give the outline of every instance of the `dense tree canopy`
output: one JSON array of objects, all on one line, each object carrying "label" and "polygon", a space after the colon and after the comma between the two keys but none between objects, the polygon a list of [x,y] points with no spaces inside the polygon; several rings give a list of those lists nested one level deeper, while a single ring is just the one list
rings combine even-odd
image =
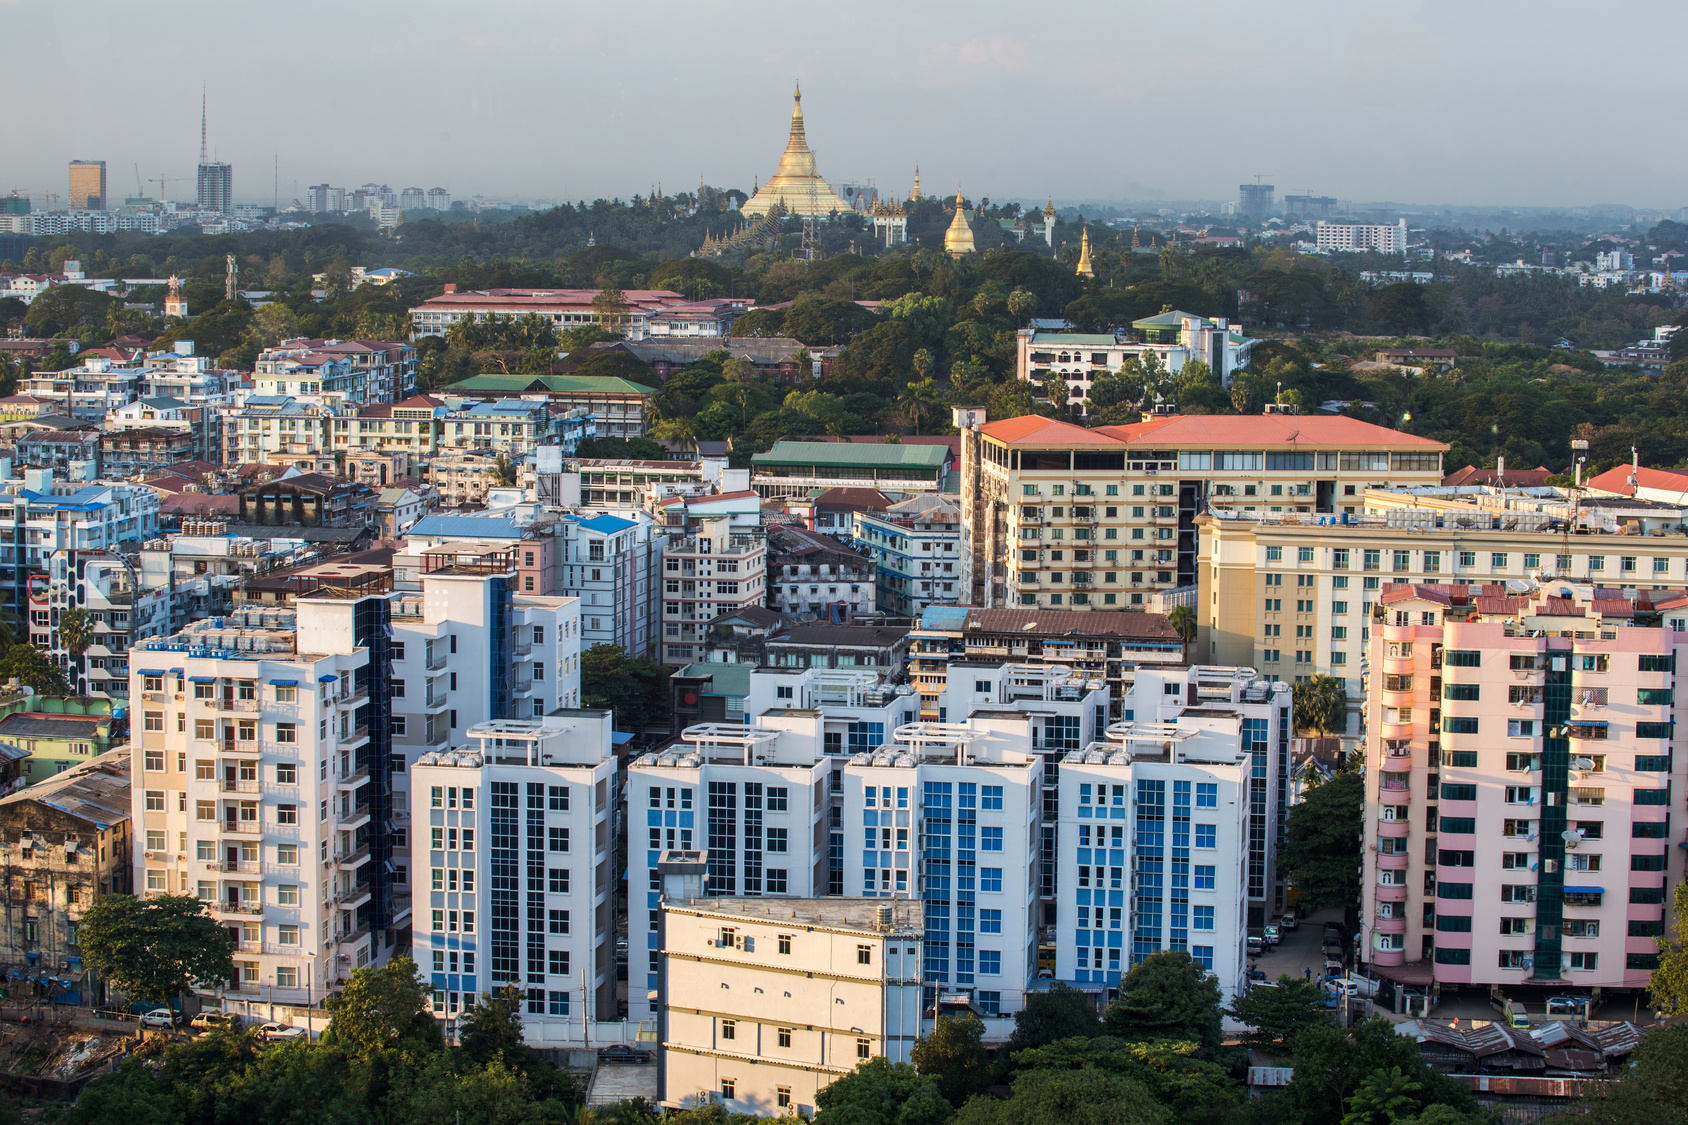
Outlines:
[{"label": "dense tree canopy", "polygon": [[1356,908],[1359,900],[1359,877],[1364,783],[1358,769],[1346,768],[1331,779],[1307,789],[1303,800],[1291,807],[1286,819],[1285,838],[1278,851],[1278,865],[1297,891],[1302,909],[1312,910],[1324,907]]}]

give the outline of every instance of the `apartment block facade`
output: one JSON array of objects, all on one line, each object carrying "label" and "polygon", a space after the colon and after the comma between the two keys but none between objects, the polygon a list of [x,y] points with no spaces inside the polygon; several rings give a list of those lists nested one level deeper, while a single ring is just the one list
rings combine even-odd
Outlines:
[{"label": "apartment block facade", "polygon": [[1629,597],[1646,603],[1654,592],[1680,589],[1688,580],[1688,538],[1680,535],[1629,535],[1592,529],[1571,537],[1553,529],[1552,517],[1460,503],[1441,511],[1425,510],[1431,498],[1378,490],[1362,497],[1367,512],[1347,522],[1324,523],[1287,513],[1212,513],[1197,520],[1201,535],[1196,606],[1201,630],[1194,649],[1202,661],[1218,664],[1247,664],[1292,681],[1321,673],[1345,680],[1351,706],[1347,739],[1358,739],[1364,690],[1361,669],[1371,631],[1370,613],[1389,584],[1412,582],[1495,587],[1502,594],[1506,583],[1558,580],[1633,592]]},{"label": "apartment block facade", "polygon": [[196,623],[170,637],[145,641],[131,652],[131,692],[138,726],[132,738],[133,854],[138,894],[196,894],[235,941],[236,977],[226,983],[225,1002],[263,1000],[309,1006],[359,968],[379,964],[389,954],[410,908],[402,869],[394,864],[390,826],[387,604],[383,597],[321,592],[296,598],[294,610],[250,609]]},{"label": "apartment block facade", "polygon": [[701,655],[711,619],[763,604],[766,597],[767,543],[759,528],[737,527],[729,516],[697,520],[689,535],[669,537],[663,549],[662,570],[660,662],[681,667]]},{"label": "apartment block facade", "polygon": [[456,748],[423,754],[411,771],[416,797],[413,861],[427,906],[415,915],[416,961],[433,988],[433,1013],[450,1028],[479,995],[513,986],[523,994],[521,1017],[527,1042],[537,1045],[588,1044],[591,1021],[616,1019],[615,961],[616,762],[611,747],[611,715],[607,711],[560,709],[541,719],[497,720],[470,725]]},{"label": "apartment block facade", "polygon": [[1673,714],[1682,633],[1635,625],[1628,601],[1555,586],[1509,597],[1421,584],[1388,589],[1375,607],[1367,717],[1362,954],[1381,975],[1406,982],[1637,989],[1645,987],[1666,922],[1670,886],[1683,878],[1681,827],[1672,820],[1686,781]]},{"label": "apartment block facade", "polygon": [[961,521],[967,548],[962,557],[962,599],[985,609],[1016,605],[1079,610],[1142,607],[1154,591],[1197,583],[1198,519],[1205,511],[1294,512],[1313,517],[1358,514],[1365,489],[1384,484],[1427,485],[1440,483],[1443,444],[1347,418],[1274,415],[1247,418],[1173,415],[1126,426],[1081,427],[1036,416],[989,422],[962,430]]},{"label": "apartment block facade", "polygon": [[940,494],[920,494],[889,506],[885,511],[857,511],[850,515],[849,533],[853,544],[872,558],[875,564],[876,604],[880,611],[916,617],[930,604],[959,601],[961,529],[959,507],[954,499]]}]

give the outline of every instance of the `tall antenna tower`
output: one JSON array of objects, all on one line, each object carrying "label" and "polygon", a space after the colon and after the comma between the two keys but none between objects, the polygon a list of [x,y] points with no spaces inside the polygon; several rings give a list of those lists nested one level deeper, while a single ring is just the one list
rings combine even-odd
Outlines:
[{"label": "tall antenna tower", "polygon": [[799,257],[809,262],[819,261],[822,256],[818,227],[818,188],[811,183],[809,191],[811,205],[804,219]]},{"label": "tall antenna tower", "polygon": [[202,141],[199,162],[202,166],[208,162],[207,150],[206,95],[206,87],[202,82]]}]

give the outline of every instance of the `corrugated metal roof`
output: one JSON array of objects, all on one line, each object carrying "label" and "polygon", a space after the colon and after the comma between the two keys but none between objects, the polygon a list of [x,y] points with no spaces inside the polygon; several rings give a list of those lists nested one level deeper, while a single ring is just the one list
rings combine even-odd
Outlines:
[{"label": "corrugated metal roof", "polygon": [[948,447],[898,444],[859,445],[830,442],[778,441],[768,452],[752,455],[752,465],[837,465],[938,467],[947,463],[949,455]]},{"label": "corrugated metal roof", "polygon": [[526,530],[516,526],[513,521],[498,517],[457,516],[449,515],[432,515],[422,518],[408,533],[415,537],[438,536],[468,538],[522,539]]}]

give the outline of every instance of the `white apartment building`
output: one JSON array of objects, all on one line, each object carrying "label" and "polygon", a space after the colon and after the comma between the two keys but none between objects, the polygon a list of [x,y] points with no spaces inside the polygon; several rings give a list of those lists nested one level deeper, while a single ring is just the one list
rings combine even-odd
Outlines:
[{"label": "white apartment building", "polygon": [[1399,982],[1586,990],[1645,990],[1668,920],[1669,887],[1685,875],[1670,810],[1687,779],[1673,709],[1684,633],[1638,625],[1634,603],[1612,592],[1551,585],[1472,595],[1457,587],[1405,584],[1385,593],[1374,613],[1365,749],[1367,760],[1361,949],[1376,973]]},{"label": "white apartment building", "polygon": [[1288,736],[1280,711],[1289,706],[1287,685],[1255,680],[1251,669],[1204,669],[1141,673],[1132,695],[1134,717],[1109,727],[1104,738],[1065,755],[1059,767],[1060,868],[1055,977],[1111,1001],[1130,966],[1157,950],[1183,951],[1214,973],[1228,999],[1246,986],[1246,933],[1253,913],[1261,924],[1275,878],[1277,807],[1272,790],[1278,764],[1273,733]]},{"label": "white apartment building", "polygon": [[1348,252],[1367,251],[1390,254],[1405,254],[1408,244],[1408,228],[1404,217],[1396,225],[1335,223],[1322,220],[1316,224],[1316,245],[1320,250]]},{"label": "white apartment building", "polygon": [[844,886],[867,897],[924,899],[925,932],[921,975],[925,984],[954,1003],[960,997],[986,1021],[987,1038],[1006,1038],[1036,971],[1038,866],[1041,839],[1043,758],[1031,748],[1029,715],[980,712],[963,721],[943,723],[914,722],[898,726],[882,745],[853,753],[843,768]]},{"label": "white apartment building", "polygon": [[0,482],[0,591],[0,607],[22,616],[28,602],[31,577],[45,574],[52,555],[59,550],[103,550],[120,553],[126,544],[132,549],[158,534],[159,493],[150,487],[117,483],[68,481],[56,482],[50,469],[24,469],[21,478]]},{"label": "white apartment building", "polygon": [[223,428],[223,458],[225,464],[271,463],[281,455],[332,455],[329,424],[339,408],[288,396],[248,395],[242,405],[225,408],[221,411]]},{"label": "white apartment building", "polygon": [[710,620],[763,603],[766,596],[767,544],[759,528],[740,528],[728,516],[699,519],[687,535],[669,537],[663,549],[661,608],[661,663],[683,666],[702,653]]},{"label": "white apartment building", "polygon": [[666,853],[662,864],[666,894],[661,911],[663,950],[660,973],[662,1066],[659,1100],[664,1107],[683,1109],[718,1103],[730,1112],[779,1117],[814,1114],[817,1093],[865,1060],[880,1057],[905,1063],[922,1027],[923,991],[922,968],[923,924],[918,903],[846,898],[783,898],[778,900],[700,897],[697,853]]},{"label": "white apartment building", "polygon": [[594,304],[601,291],[590,289],[492,289],[480,291],[459,290],[454,283],[446,283],[444,294],[427,300],[411,310],[412,336],[445,335],[451,326],[464,319],[485,319],[496,316],[520,319],[529,315],[539,316],[557,331],[598,323],[636,342],[647,337],[649,318],[671,307],[690,304],[681,294],[663,290],[622,290],[620,309],[603,309]]},{"label": "white apartment building", "polygon": [[703,893],[725,897],[812,896],[827,893],[830,764],[819,751],[822,716],[811,709],[773,716],[753,727],[706,723],[683,730],[679,744],[659,754],[647,753],[634,760],[628,770],[628,910],[629,1018],[644,1021],[654,1015],[646,993],[659,987],[662,885],[657,867],[664,851],[708,851]]},{"label": "white apartment building", "polygon": [[433,988],[433,1012],[449,1029],[478,995],[514,986],[524,994],[521,1016],[526,1041],[539,1047],[590,1044],[590,1022],[615,1019],[616,768],[609,711],[562,709],[542,719],[502,720],[473,724],[455,749],[427,752],[414,765],[412,781],[417,798],[412,856],[421,894],[428,898],[414,919],[416,961]]},{"label": "white apartment building", "polygon": [[[66,670],[72,694],[126,700],[129,695],[129,650],[134,643],[171,631],[171,591],[137,584],[134,568],[123,557],[103,551],[60,550],[51,554],[46,583],[35,583],[30,593],[30,642]],[[82,654],[72,654],[59,627],[62,615],[72,607],[87,612],[91,643]]]},{"label": "white apartment building", "polygon": [[224,1006],[257,1004],[314,1005],[356,969],[384,961],[409,910],[404,864],[393,860],[388,833],[385,600],[327,591],[297,598],[296,610],[250,609],[196,623],[171,637],[146,641],[131,651],[134,861],[141,894],[196,894],[228,929],[235,944],[236,978],[226,983]]},{"label": "white apartment building", "polygon": [[[632,655],[647,658],[656,643],[658,576],[665,541],[649,516],[634,509],[618,514],[591,514],[585,511],[561,515],[556,521],[548,548],[558,554],[554,565],[560,568],[560,590],[579,600],[584,647],[600,644],[619,645]],[[694,558],[692,571],[701,569]]]},{"label": "white apartment building", "polygon": [[850,532],[852,545],[868,553],[876,565],[875,584],[876,604],[879,611],[917,617],[929,604],[961,600],[960,580],[961,538],[960,508],[954,500],[942,494],[925,493],[891,505],[885,512],[854,512]]}]

